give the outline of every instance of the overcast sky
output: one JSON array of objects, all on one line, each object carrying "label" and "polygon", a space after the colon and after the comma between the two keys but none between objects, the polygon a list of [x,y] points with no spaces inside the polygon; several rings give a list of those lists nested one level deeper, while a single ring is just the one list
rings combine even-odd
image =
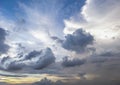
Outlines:
[{"label": "overcast sky", "polygon": [[18,85],[16,84],[27,85],[25,84],[32,85],[76,85],[80,84],[85,85],[118,85],[120,84],[120,73],[119,75],[120,69],[120,29],[120,0],[0,0],[0,81],[2,85],[13,84]]}]

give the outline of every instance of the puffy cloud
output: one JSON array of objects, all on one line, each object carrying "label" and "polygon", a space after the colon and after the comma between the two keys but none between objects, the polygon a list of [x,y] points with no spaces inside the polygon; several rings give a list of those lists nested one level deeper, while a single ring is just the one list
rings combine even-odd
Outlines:
[{"label": "puffy cloud", "polygon": [[64,40],[62,45],[65,49],[77,52],[77,53],[84,52],[85,51],[87,46],[91,44],[92,44],[94,39],[92,35],[86,32],[81,29],[77,29],[76,31],[71,34],[67,34],[65,37],[65,40]]},{"label": "puffy cloud", "polygon": [[62,65],[66,67],[68,67],[79,66],[85,63],[85,60],[81,60],[76,58],[69,60],[68,57],[64,57],[63,60]]},{"label": "puffy cloud", "polygon": [[52,81],[46,78],[42,79],[41,81],[33,83],[32,85],[62,85],[63,83],[63,82],[59,80],[55,82]]},{"label": "puffy cloud", "polygon": [[120,1],[116,0],[112,1],[114,0],[86,0],[86,4],[84,5],[82,9],[79,13],[78,16],[74,15],[76,16],[71,16],[71,18],[64,20],[65,25],[64,32],[66,34],[70,34],[68,33],[72,34],[76,29],[81,28],[85,28],[83,29],[90,33],[94,36],[95,42],[94,46],[97,50],[96,51],[98,52],[106,50],[110,50],[111,48],[111,51],[116,51],[116,50],[118,51],[120,46],[119,41],[120,43],[120,37],[119,39],[120,33],[119,28],[120,20],[120,16],[118,14],[120,13],[119,8],[120,10],[119,3],[120,5]]},{"label": "puffy cloud", "polygon": [[35,51],[35,50],[29,53],[29,54],[25,56],[25,60],[34,58],[40,55],[42,51]]},{"label": "puffy cloud", "polygon": [[7,66],[5,70],[11,71],[20,70],[25,66],[25,64],[17,61],[11,61]]},{"label": "puffy cloud", "polygon": [[[84,5],[82,10],[80,11],[79,16],[75,17],[77,16],[71,16],[73,17],[68,20],[65,20],[65,28],[64,32],[65,30],[69,31],[73,31],[72,32],[76,30],[78,28],[82,27],[88,31],[89,31],[93,34],[98,38],[102,38],[102,39],[106,37],[106,35],[109,40],[110,38],[116,36],[114,35],[118,35],[119,32],[115,30],[117,29],[116,26],[119,26],[119,19],[120,17],[118,16],[119,12],[119,7],[120,1],[116,0],[112,1],[114,0],[99,0],[101,1],[95,0],[86,0],[86,4]],[[77,19],[80,17],[83,18],[81,19],[78,21]],[[83,21],[82,19],[83,19],[85,19]],[[71,30],[68,29],[72,28],[71,29]],[[101,36],[98,35],[102,34],[101,35]],[[112,13],[111,11],[112,9]],[[110,34],[111,32],[111,36]]]},{"label": "puffy cloud", "polygon": [[[116,0],[112,1],[114,0],[103,0],[99,1],[95,0],[87,0],[86,2],[86,6],[85,4],[81,13],[83,14],[87,21],[95,21],[99,18],[103,18],[97,21],[98,22],[104,21],[103,22],[108,20],[109,22],[109,20],[112,21],[111,23],[119,22],[118,21],[120,17],[118,16],[114,16],[116,15],[120,12],[118,11],[119,9],[119,5],[120,1]],[[114,20],[118,20],[116,21],[114,22]],[[112,12],[110,11],[113,10]],[[102,11],[102,15],[101,13]],[[96,16],[93,16],[94,15]]]},{"label": "puffy cloud", "polygon": [[46,50],[42,51],[42,52],[37,61],[38,62],[33,63],[36,64],[32,67],[36,69],[41,69],[49,65],[54,62],[55,62],[55,58],[54,54],[53,54],[51,49],[50,48],[46,48]]},{"label": "puffy cloud", "polygon": [[5,30],[1,28],[0,29],[0,53],[6,53],[8,50],[9,46],[6,44],[5,43],[5,39],[6,35],[7,35]]},{"label": "puffy cloud", "polygon": [[53,54],[51,49],[49,48],[45,48],[47,49],[44,49],[40,51],[33,51],[29,53],[29,54],[24,56],[23,54],[21,57],[12,57],[14,58],[7,56],[9,57],[5,57],[1,58],[0,63],[3,65],[1,66],[0,67],[1,69],[8,70],[19,70],[25,68],[23,69],[27,68],[36,69],[41,69],[46,67],[51,64],[55,62],[55,58],[54,54]]},{"label": "puffy cloud", "polygon": [[21,69],[26,65],[20,62],[18,62],[20,61],[15,59],[17,58],[14,59],[8,56],[6,57],[4,57],[0,59],[0,63],[3,65],[1,66],[0,67],[2,70],[8,70],[10,71],[19,70]]}]

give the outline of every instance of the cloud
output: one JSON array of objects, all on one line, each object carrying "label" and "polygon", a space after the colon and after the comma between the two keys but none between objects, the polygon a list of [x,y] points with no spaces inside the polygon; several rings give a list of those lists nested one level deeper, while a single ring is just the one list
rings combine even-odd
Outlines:
[{"label": "cloud", "polygon": [[19,62],[19,60],[14,59],[8,56],[6,57],[4,57],[0,59],[0,63],[3,65],[1,66],[0,67],[3,71],[4,70],[12,71],[16,70],[20,70],[26,65],[24,64]]},{"label": "cloud", "polygon": [[99,54],[100,56],[109,57],[119,57],[120,55],[120,53],[118,52],[110,51],[107,51],[103,52]]},{"label": "cloud", "polygon": [[36,64],[32,67],[36,69],[41,69],[46,67],[52,63],[56,62],[55,61],[55,57],[54,54],[53,54],[51,49],[50,48],[46,48],[41,54],[38,59],[37,62],[33,63]]},{"label": "cloud", "polygon": [[62,63],[63,66],[66,67],[70,67],[79,66],[85,63],[85,60],[81,60],[76,58],[69,60],[68,61],[68,57],[64,57]]},{"label": "cloud", "polygon": [[114,81],[116,80],[110,81],[111,80],[106,81],[100,80],[73,80],[65,82],[63,82],[59,80],[55,82],[50,80],[46,78],[45,78],[40,81],[34,83],[31,85],[94,85],[92,84],[97,85],[119,85],[120,83],[119,81]]},{"label": "cloud", "polygon": [[6,53],[8,51],[9,47],[5,42],[6,36],[7,35],[5,30],[1,28],[0,29],[0,55],[2,53]]},{"label": "cloud", "polygon": [[[23,51],[23,55],[24,54],[28,53],[34,50],[39,50],[44,48],[45,47],[50,47],[52,50],[55,56],[57,56],[56,58],[58,61],[62,59],[62,57],[66,56],[66,54],[69,55],[73,53],[68,51],[70,50],[66,50],[60,46],[57,42],[60,42],[61,43],[62,41],[64,37],[63,29],[64,27],[63,19],[75,14],[78,12],[80,8],[83,4],[84,0],[78,1],[80,0],[75,1],[73,0],[69,1],[69,4],[66,0],[58,1],[51,1],[45,0],[38,1],[38,0],[36,1],[28,2],[28,4],[25,3],[21,1],[22,2],[18,2],[19,10],[20,14],[19,17],[15,14],[16,15],[15,18],[17,19],[13,20],[11,17],[9,21],[6,17],[10,17],[4,14],[4,11],[2,11],[4,16],[3,17],[3,18],[0,17],[1,20],[5,22],[1,25],[1,23],[0,22],[0,26],[5,27],[9,31],[9,35],[7,37],[7,43],[9,44],[10,48],[8,54],[10,57],[14,57],[18,54],[20,54],[20,51],[16,50],[19,48],[16,45],[16,43],[20,43],[26,49],[20,49]],[[62,40],[58,39],[55,39],[55,37],[51,37],[52,36],[60,37]],[[54,42],[53,39],[54,38],[54,39],[56,42]],[[82,3],[77,3],[80,2]],[[9,23],[10,25],[7,24]],[[22,12],[22,16],[21,14]]]},{"label": "cloud", "polygon": [[21,63],[17,61],[13,61],[11,62],[7,65],[6,70],[11,71],[20,70],[26,65],[23,63]]},{"label": "cloud", "polygon": [[119,28],[120,20],[120,16],[118,14],[120,13],[119,8],[120,10],[119,3],[120,5],[120,1],[116,0],[112,1],[114,0],[86,0],[86,2],[82,9],[81,10],[78,14],[78,16],[74,15],[76,16],[72,16],[68,19],[65,19],[64,21],[65,27],[63,32],[66,34],[72,34],[76,29],[80,28],[84,28],[84,30],[88,32],[93,36],[94,36],[95,43],[94,44],[95,49],[96,47],[96,52],[100,52],[105,50],[116,51],[120,50],[119,48],[120,46],[119,41],[120,43],[120,37],[119,39],[120,33]]},{"label": "cloud", "polygon": [[2,82],[0,82],[1,85],[9,85],[9,84]]},{"label": "cloud", "polygon": [[[86,0],[86,3],[81,11],[77,14],[76,10],[77,6],[82,0],[72,0],[73,2],[66,0],[61,0],[66,2],[65,4],[70,5],[64,10],[63,8],[68,6],[60,3],[56,0],[52,1],[46,0],[41,0],[40,2],[36,3],[33,1],[32,5],[20,4],[21,8],[23,12],[22,15],[24,16],[21,23],[18,22],[14,27],[10,28],[11,23],[9,24],[3,20],[0,15],[1,22],[0,20],[0,27],[8,27],[6,28],[9,32],[9,36],[7,36],[7,43],[6,40],[6,33],[0,30],[0,48],[6,47],[5,49],[0,49],[0,53],[7,53],[7,44],[6,43],[10,44],[10,49],[8,54],[9,56],[4,57],[0,57],[0,69],[8,71],[13,71],[19,70],[16,72],[27,73],[38,73],[36,77],[44,73],[46,74],[50,74],[62,76],[64,80],[68,80],[68,82],[57,83],[44,78],[42,81],[36,83],[34,84],[42,85],[47,84],[52,85],[50,84],[57,85],[94,85],[111,85],[111,84],[115,85],[114,80],[118,80],[119,81],[120,77],[119,73],[120,71],[120,59],[114,56],[119,56],[120,44],[119,45],[120,40],[119,35],[120,33],[119,28],[120,17],[117,15],[120,14],[119,8],[120,2],[117,0]],[[82,60],[82,57],[87,57],[81,54],[86,51],[85,55],[90,54],[85,50],[90,50],[89,46],[95,46],[97,51],[100,50],[99,54],[89,58],[90,60]],[[62,11],[69,12],[66,14],[74,15],[69,18],[64,20],[65,27],[64,31],[65,35],[65,39],[62,32],[63,31],[62,24],[64,23],[58,22],[59,18],[64,17],[60,15],[68,16]],[[15,43],[19,43],[26,48],[22,49],[22,46],[19,50]],[[72,59],[64,58],[63,61],[59,61],[66,55]],[[10,53],[13,53],[13,55],[19,55],[17,56],[11,56]],[[54,63],[56,59],[56,57],[59,62]],[[41,49],[45,47],[49,47],[51,48]],[[74,5],[70,6],[74,1]],[[53,76],[49,76],[54,80]],[[98,79],[103,81],[95,81]],[[106,52],[106,49],[111,51]],[[74,14],[70,14],[69,11],[73,13]],[[10,77],[12,75],[5,75]],[[78,29],[82,27],[84,29]],[[103,54],[101,51],[105,51]],[[30,77],[33,74],[29,74]],[[63,21],[63,18],[62,19],[59,21]],[[93,44],[94,40],[96,42]],[[82,81],[78,79],[83,79]],[[8,21],[7,17],[6,21]],[[61,39],[57,38],[60,37]],[[108,57],[105,56],[112,56]]]},{"label": "cloud", "polygon": [[25,60],[34,58],[38,56],[43,52],[41,51],[35,51],[35,50],[29,53],[29,54],[25,56]]},{"label": "cloud", "polygon": [[42,69],[55,62],[55,58],[54,54],[53,54],[51,49],[49,48],[45,48],[47,49],[44,49],[40,51],[33,51],[29,53],[29,54],[24,56],[23,54],[21,57],[16,56],[18,57],[11,57],[7,56],[9,57],[4,57],[0,59],[0,64],[1,62],[2,66],[0,66],[1,69],[11,71],[24,69],[22,68],[26,69],[24,68],[38,69]]},{"label": "cloud", "polygon": [[55,36],[52,36],[51,39],[59,43],[62,43],[64,41],[59,38]]},{"label": "cloud", "polygon": [[94,39],[92,35],[88,33],[81,29],[77,29],[76,31],[71,34],[67,34],[65,37],[65,41],[64,39],[62,46],[66,49],[72,51],[74,51],[78,53],[83,52],[85,51],[88,45],[93,44],[93,41]]},{"label": "cloud", "polygon": [[[94,0],[87,0],[86,2],[86,6],[85,4],[81,13],[83,14],[87,21],[95,21],[99,18],[104,18],[99,20],[100,21],[96,21],[99,22],[103,21],[102,24],[103,22],[109,20],[107,21],[110,21],[105,23],[109,23],[111,20],[112,22],[111,23],[113,23],[118,22],[119,19],[117,18],[120,18],[119,16],[114,16],[118,14],[116,13],[119,13],[118,9],[119,11],[119,5],[120,1],[116,0],[112,1],[114,0],[104,0],[100,1]],[[113,22],[114,20],[118,20],[114,22]],[[102,14],[99,13],[103,12],[102,13]],[[113,10],[112,12],[110,11]],[[93,16],[94,15],[96,16]]]},{"label": "cloud", "polygon": [[40,81],[34,83],[31,85],[62,85],[63,83],[63,82],[59,80],[55,82],[52,81],[46,78],[45,78]]}]

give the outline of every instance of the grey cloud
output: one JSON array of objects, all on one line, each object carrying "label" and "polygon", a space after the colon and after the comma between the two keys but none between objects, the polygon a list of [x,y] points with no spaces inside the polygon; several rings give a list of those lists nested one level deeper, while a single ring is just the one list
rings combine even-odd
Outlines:
[{"label": "grey cloud", "polygon": [[0,85],[9,85],[9,84],[4,82],[0,82]]},{"label": "grey cloud", "polygon": [[42,79],[41,81],[33,83],[32,85],[63,85],[63,82],[59,80],[55,82],[52,81],[46,78]]},{"label": "grey cloud", "polygon": [[34,66],[32,67],[36,69],[41,69],[55,62],[55,58],[54,54],[53,54],[51,49],[49,48],[47,48],[43,51],[42,51],[40,56],[39,57],[37,63],[36,61]]},{"label": "grey cloud", "polygon": [[[32,84],[32,85],[119,85],[120,83],[119,81],[116,80],[113,80],[111,81],[111,80],[73,80],[71,81],[71,80],[68,80],[67,82],[63,82],[59,80],[55,82],[52,81],[46,78],[43,79],[41,81],[39,81]],[[72,82],[73,81],[73,82]]]},{"label": "grey cloud", "polygon": [[68,57],[64,57],[63,60],[62,64],[64,67],[68,67],[79,66],[85,63],[85,60],[82,60],[75,58],[71,60],[68,59]]},{"label": "grey cloud", "polygon": [[20,70],[24,68],[25,69],[26,68],[37,69],[41,69],[46,67],[51,64],[55,62],[55,58],[54,54],[53,54],[51,49],[49,48],[45,48],[47,49],[44,49],[40,51],[33,51],[28,54],[28,55],[20,57],[19,59],[19,57],[17,58],[18,57],[12,58],[8,56],[9,57],[4,57],[0,59],[0,64],[2,64],[0,67],[1,69],[6,70],[10,70],[8,71],[12,70],[10,71],[19,70]]},{"label": "grey cloud", "polygon": [[43,51],[35,51],[35,50],[29,53],[29,54],[25,56],[25,60],[34,58],[35,57],[39,56],[42,52]]},{"label": "grey cloud", "polygon": [[103,53],[99,54],[100,56],[113,57],[120,57],[120,53],[119,52],[107,51],[105,52],[101,52]]},{"label": "grey cloud", "polygon": [[11,58],[8,56],[7,57],[3,57],[1,60],[1,62],[3,65],[6,61],[7,60]]},{"label": "grey cloud", "polygon": [[25,65],[24,64],[19,62],[19,60],[14,59],[8,56],[6,57],[2,57],[4,58],[0,59],[0,64],[2,64],[0,67],[2,70],[6,70],[13,71],[11,70],[15,71],[13,70],[18,70],[22,69]]},{"label": "grey cloud", "polygon": [[7,35],[5,30],[1,28],[0,29],[0,53],[6,53],[9,47],[6,43],[5,45],[5,39],[6,35]]},{"label": "grey cloud", "polygon": [[14,62],[10,62],[7,66],[6,68],[8,68],[6,70],[12,71],[16,70],[20,70],[26,65],[23,63],[21,63],[17,61],[12,61]]},{"label": "grey cloud", "polygon": [[55,42],[62,43],[64,41],[59,38],[55,36],[52,36],[51,39],[57,41]]},{"label": "grey cloud", "polygon": [[98,60],[92,60],[91,63],[96,63],[94,64],[101,63],[105,63],[103,62],[107,61],[107,59],[102,59]]},{"label": "grey cloud", "polygon": [[86,73],[78,73],[78,76],[83,80],[87,79],[85,77]]},{"label": "grey cloud", "polygon": [[86,50],[88,50],[95,51],[96,49],[92,47],[87,48],[87,46],[93,44],[94,38],[91,34],[86,32],[82,29],[77,29],[76,31],[71,34],[68,34],[66,35],[64,40],[61,39],[55,36],[53,36],[50,38],[58,43],[60,43],[64,49],[72,51],[75,51],[77,53],[81,53],[85,51]]},{"label": "grey cloud", "polygon": [[77,29],[74,33],[73,31],[73,34],[69,34],[65,36],[65,40],[64,40],[62,45],[63,47],[64,48],[68,50],[78,52],[76,53],[84,52],[87,46],[91,44],[92,44],[94,39],[92,35],[88,33],[81,29]]}]

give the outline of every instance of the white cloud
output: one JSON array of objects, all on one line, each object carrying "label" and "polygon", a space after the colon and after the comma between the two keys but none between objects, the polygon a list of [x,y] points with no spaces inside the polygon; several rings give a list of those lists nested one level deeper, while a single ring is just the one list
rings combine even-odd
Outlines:
[{"label": "white cloud", "polygon": [[[112,48],[112,50],[115,49],[116,49],[116,47],[120,45],[118,44],[120,33],[119,29],[120,19],[120,15],[119,17],[120,11],[119,12],[120,6],[119,8],[120,1],[118,0],[86,0],[86,4],[83,6],[82,10],[79,15],[79,16],[75,17],[77,16],[72,16],[69,20],[65,20],[65,25],[64,32],[65,34],[72,33],[77,29],[80,28],[84,28],[86,31],[91,33],[94,37],[96,41],[95,42],[97,46],[101,49]],[[80,20],[77,19],[80,17]],[[82,20],[81,18],[82,15]],[[116,46],[113,46],[114,45]]]},{"label": "white cloud", "polygon": [[[10,56],[14,56],[14,57],[19,53],[17,49],[20,48],[16,45],[20,43],[26,49],[20,49],[25,51],[22,51],[26,53],[27,53],[35,49],[35,50],[39,50],[45,47],[51,47],[55,54],[57,54],[56,50],[53,45],[55,45],[55,42],[49,37],[54,36],[60,36],[58,37],[64,36],[59,34],[61,34],[58,28],[60,28],[60,26],[58,26],[58,24],[56,20],[56,16],[58,12],[59,8],[58,9],[52,8],[51,7],[51,11],[43,13],[42,8],[36,2],[32,2],[34,3],[28,5],[21,3],[19,3],[19,10],[22,11],[22,16],[17,17],[17,19],[15,20],[9,20],[4,16],[1,13],[0,15],[0,19],[1,19],[0,23],[0,27],[2,27],[7,30],[8,30],[8,34],[5,41],[10,47],[9,52],[8,50],[8,55]],[[48,10],[50,8],[46,6],[44,7],[46,7],[44,11]],[[38,2],[42,5],[44,4],[44,0],[42,3]],[[52,2],[47,2],[46,5],[47,5]],[[53,3],[51,4],[56,5],[56,3]],[[54,13],[52,12],[57,11]],[[60,30],[62,30],[61,28]]]}]

